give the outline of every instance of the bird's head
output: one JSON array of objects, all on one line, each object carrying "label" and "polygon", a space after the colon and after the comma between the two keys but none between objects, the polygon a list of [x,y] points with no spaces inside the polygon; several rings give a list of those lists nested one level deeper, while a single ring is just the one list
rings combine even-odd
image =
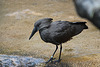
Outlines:
[{"label": "bird's head", "polygon": [[53,19],[51,18],[45,18],[41,19],[35,22],[33,30],[29,38],[29,41],[35,33],[39,30],[49,25],[51,24],[49,23],[51,23]]}]

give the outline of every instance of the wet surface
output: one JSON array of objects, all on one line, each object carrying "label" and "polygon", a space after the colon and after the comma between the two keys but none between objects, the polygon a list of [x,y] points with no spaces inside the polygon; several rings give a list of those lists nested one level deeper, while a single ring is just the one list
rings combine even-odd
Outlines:
[{"label": "wet surface", "polygon": [[[88,21],[79,17],[78,16],[75,11],[74,6],[72,2],[72,0],[29,0],[31,1],[27,0],[3,0],[1,1],[0,2],[0,23],[0,54],[15,55],[27,56],[31,56],[35,58],[42,58],[46,60],[48,60],[52,54],[55,49],[55,45],[49,44],[51,43],[46,43],[42,41],[39,35],[39,33],[36,33],[31,40],[28,40],[34,25],[33,24],[39,19],[47,17],[50,17],[54,19],[53,21],[60,20],[64,20],[76,22],[74,21],[86,21],[89,28],[88,30],[85,30],[80,34],[76,36],[71,40],[66,43],[63,44],[62,56],[62,60],[61,63],[57,64],[52,64],[50,63],[46,65],[44,63],[43,66],[51,67],[55,66],[59,67],[67,67],[65,66],[74,67],[82,67],[86,66],[91,67],[95,67],[100,66],[100,31],[97,29]],[[54,57],[57,59],[59,54],[59,49]],[[41,65],[39,66],[41,67]]]},{"label": "wet surface", "polygon": [[17,56],[11,55],[13,56],[9,55],[0,55],[0,67],[34,67],[40,64],[45,62],[43,59],[39,58],[35,58],[22,56]]}]

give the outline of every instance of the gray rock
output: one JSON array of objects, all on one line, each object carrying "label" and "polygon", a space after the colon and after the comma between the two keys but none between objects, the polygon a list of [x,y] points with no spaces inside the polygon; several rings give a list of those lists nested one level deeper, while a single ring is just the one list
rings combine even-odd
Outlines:
[{"label": "gray rock", "polygon": [[0,67],[35,67],[35,65],[37,65],[41,63],[45,62],[44,59],[38,58],[27,57],[23,56],[19,56],[7,55],[0,55]]},{"label": "gray rock", "polygon": [[73,1],[75,5],[76,10],[79,16],[83,18],[85,18],[92,22],[99,30],[100,28],[100,0],[73,0]]}]

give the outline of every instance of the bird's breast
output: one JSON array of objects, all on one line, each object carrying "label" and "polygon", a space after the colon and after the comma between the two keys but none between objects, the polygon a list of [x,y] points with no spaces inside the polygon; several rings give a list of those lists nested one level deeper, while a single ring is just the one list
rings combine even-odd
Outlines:
[{"label": "bird's breast", "polygon": [[49,38],[49,33],[47,29],[43,29],[45,30],[39,30],[40,36],[43,41],[48,42]]}]

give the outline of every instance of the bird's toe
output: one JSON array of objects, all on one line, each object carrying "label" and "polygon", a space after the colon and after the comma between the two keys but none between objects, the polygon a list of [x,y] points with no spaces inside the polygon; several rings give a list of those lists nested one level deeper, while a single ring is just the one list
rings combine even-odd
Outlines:
[{"label": "bird's toe", "polygon": [[50,62],[54,62],[52,61],[56,58],[50,58],[49,60],[45,62],[46,64]]},{"label": "bird's toe", "polygon": [[53,63],[58,63],[62,60],[60,59],[53,61]]}]

